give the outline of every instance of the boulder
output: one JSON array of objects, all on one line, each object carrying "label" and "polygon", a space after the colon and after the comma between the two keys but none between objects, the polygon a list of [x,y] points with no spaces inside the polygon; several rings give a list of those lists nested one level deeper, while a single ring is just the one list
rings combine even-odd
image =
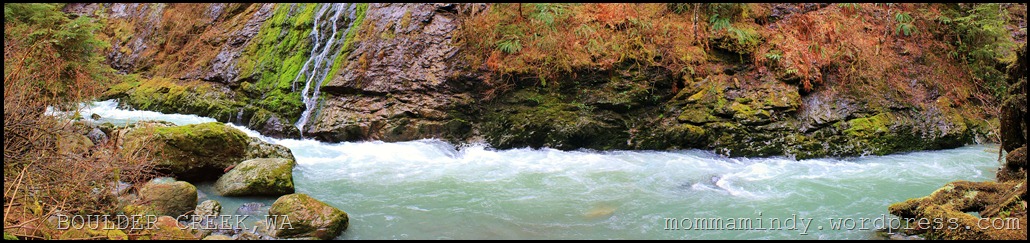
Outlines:
[{"label": "boulder", "polygon": [[233,240],[233,238],[228,236],[222,235],[210,235],[208,236],[203,238],[202,240]]},{"label": "boulder", "polygon": [[158,215],[177,216],[186,214],[193,210],[197,202],[197,190],[195,186],[185,181],[176,181],[170,178],[159,178],[150,181],[143,185],[139,192],[141,206],[144,206],[151,213]]},{"label": "boulder", "polygon": [[95,127],[86,135],[90,140],[93,144],[100,144],[105,142],[108,140],[108,136],[98,127]]},{"label": "boulder", "polygon": [[131,152],[138,148],[143,148],[152,152],[158,169],[170,173],[177,178],[188,181],[211,180],[224,173],[224,169],[244,159],[249,143],[249,138],[246,134],[239,130],[218,122],[205,123],[181,126],[157,126],[137,128],[126,133],[122,151]]},{"label": "boulder", "polygon": [[249,203],[245,203],[238,208],[235,212],[238,215],[255,215],[259,214],[263,207],[267,207],[264,203],[256,202],[247,202]]},{"label": "boulder", "polygon": [[225,124],[216,122],[179,126],[170,123],[162,122],[143,121],[132,125],[117,132],[119,143],[123,148],[121,153],[131,153],[141,149],[151,153],[156,161],[158,170],[169,173],[178,179],[189,181],[198,181],[215,180],[241,161],[257,158],[282,158],[291,160],[295,159],[289,149],[283,146],[264,142],[257,138],[247,136],[244,132]]},{"label": "boulder", "polygon": [[282,158],[291,160],[295,160],[295,159],[290,149],[278,144],[272,144],[262,141],[257,138],[251,137],[248,142],[248,146],[244,157],[245,159],[264,158]]},{"label": "boulder", "polygon": [[349,219],[347,213],[341,210],[324,203],[305,194],[290,194],[278,198],[272,205],[268,212],[270,216],[271,227],[276,229],[273,235],[278,238],[291,238],[314,237],[325,240],[334,238],[340,235],[349,225]]},{"label": "boulder", "polygon": [[190,233],[187,227],[185,227],[177,221],[172,216],[162,216],[157,218],[157,219],[153,226],[140,233],[137,239],[150,240],[195,240],[199,238]]},{"label": "boulder", "polygon": [[76,225],[68,227],[57,235],[54,239],[67,240],[96,239],[119,240],[129,240],[128,235],[123,231],[119,229],[118,225],[111,221],[105,221],[98,223],[89,223],[81,225]]},{"label": "boulder", "polygon": [[214,200],[206,200],[197,205],[194,214],[199,217],[210,216],[215,216],[215,217],[219,216],[221,211],[222,207],[218,201]]},{"label": "boulder", "polygon": [[219,178],[215,184],[215,188],[218,193],[223,196],[279,196],[295,192],[292,175],[292,171],[296,163],[292,159],[274,158],[262,158],[260,159],[253,159],[242,162],[227,173]]}]

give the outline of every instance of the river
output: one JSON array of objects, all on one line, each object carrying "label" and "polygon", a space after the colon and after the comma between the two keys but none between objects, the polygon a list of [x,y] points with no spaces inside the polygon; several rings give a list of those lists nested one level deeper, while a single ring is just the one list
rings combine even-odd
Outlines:
[{"label": "river", "polygon": [[[299,163],[293,172],[297,193],[304,193],[348,212],[351,226],[338,238],[343,239],[873,239],[884,218],[893,218],[886,212],[889,204],[927,195],[952,180],[993,181],[998,164],[996,145],[972,145],[954,149],[840,159],[730,158],[699,150],[659,151],[613,151],[534,149],[495,150],[484,144],[454,145],[435,139],[388,143],[379,141],[331,143],[308,140],[267,138],[247,128],[233,125],[249,135],[290,148]],[[105,120],[119,125],[145,119],[169,121],[181,125],[215,121],[207,117],[118,109],[114,101],[93,102],[81,111],[84,117],[97,113]],[[210,185],[202,183],[197,186],[207,197],[222,201],[224,214],[232,214],[237,206],[245,202],[258,201],[270,204],[275,198],[227,198],[216,196]],[[841,219],[849,220],[839,230],[832,226]]]}]

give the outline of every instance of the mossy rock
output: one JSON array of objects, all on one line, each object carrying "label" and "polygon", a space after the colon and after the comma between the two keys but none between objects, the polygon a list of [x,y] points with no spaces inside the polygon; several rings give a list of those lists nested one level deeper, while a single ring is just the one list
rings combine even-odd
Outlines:
[{"label": "mossy rock", "polygon": [[84,135],[71,133],[72,134],[67,134],[59,138],[57,142],[57,146],[58,154],[67,155],[80,155],[88,151],[90,147],[94,146],[94,144],[90,138]]},{"label": "mossy rock", "polygon": [[[275,201],[269,210],[269,214],[272,219],[272,228],[276,228],[274,236],[280,238],[316,237],[325,240],[332,239],[340,235],[349,225],[349,219],[347,213],[341,210],[324,203],[305,194],[290,194],[282,196]],[[288,223],[290,227],[278,227]]]},{"label": "mossy rock", "polygon": [[248,141],[248,145],[244,159],[267,158],[281,158],[291,160],[295,160],[291,150],[284,146],[265,142],[257,138],[251,137]]},{"label": "mossy rock", "polygon": [[210,216],[215,216],[215,217],[219,216],[222,209],[220,202],[213,200],[205,200],[196,206],[196,209],[194,210],[194,214],[199,217]]},{"label": "mossy rock", "polygon": [[139,234],[136,239],[141,240],[196,240],[200,238],[191,233],[188,227],[185,227],[175,220],[175,218],[168,216],[162,216],[157,218],[156,223]]},{"label": "mossy rock", "polygon": [[487,142],[498,148],[533,147],[547,147],[559,149],[571,149],[584,148],[607,149],[625,147],[628,137],[624,132],[624,124],[613,122],[620,114],[606,110],[595,110],[591,106],[580,103],[563,101],[560,95],[523,90],[511,95],[499,102],[488,105],[490,111],[486,113],[482,131]]},{"label": "mossy rock", "polygon": [[1028,147],[1024,144],[1023,146],[1016,149],[1010,152],[1006,157],[1006,168],[1011,170],[1026,169],[1027,167],[1026,159],[1027,159],[1026,151]]},{"label": "mossy rock", "polygon": [[[132,130],[125,135],[124,148],[144,148],[150,150],[154,156],[157,169],[169,172],[177,178],[191,181],[212,180],[224,173],[224,169],[243,160],[246,155],[250,140],[246,134],[239,130],[218,122],[205,123],[181,126],[165,127],[152,127]],[[124,149],[123,151],[129,152],[135,149]]]},{"label": "mossy rock", "polygon": [[129,238],[127,234],[123,231],[118,229],[122,228],[109,221],[105,221],[98,224],[74,225],[70,226],[67,230],[64,230],[53,239],[64,240],[75,240],[100,238],[110,240],[128,240]]},{"label": "mossy rock", "polygon": [[733,112],[733,118],[742,124],[747,125],[760,125],[767,124],[771,122],[771,115],[769,111],[755,108],[749,105],[741,104],[743,103],[734,102],[729,107]]},{"label": "mossy rock", "polygon": [[[888,209],[891,214],[905,218],[936,220],[948,220],[948,226],[954,221],[956,227],[930,227],[914,233],[921,233],[928,239],[966,240],[1026,239],[1025,225],[1026,215],[1026,210],[1019,197],[1021,192],[1025,192],[1025,181],[1000,183],[996,182],[979,182],[955,181],[948,184],[925,197],[917,198],[890,205]],[[1001,208],[1008,211],[1012,215],[1021,215],[1021,225],[998,229],[990,227],[979,227],[980,219],[965,212],[978,212],[984,217],[994,217],[1005,218],[1009,216],[997,215]]]},{"label": "mossy rock", "polygon": [[194,210],[197,203],[197,191],[195,186],[185,181],[178,181],[168,178],[158,178],[144,184],[139,191],[141,206],[152,210],[143,210],[152,212],[158,215],[177,216],[186,214]]},{"label": "mossy rock", "polygon": [[280,158],[262,158],[260,159],[253,159],[242,162],[227,173],[219,178],[215,184],[215,188],[218,193],[223,196],[276,196],[294,193],[294,187],[292,175],[292,171],[296,164],[293,160]]},{"label": "mossy rock", "polygon": [[234,240],[232,237],[224,235],[210,235],[205,237],[201,240]]},{"label": "mossy rock", "polygon": [[689,124],[697,125],[720,120],[719,118],[712,115],[712,112],[707,109],[701,108],[687,108],[689,109],[684,109],[676,119],[680,122],[691,123]]}]

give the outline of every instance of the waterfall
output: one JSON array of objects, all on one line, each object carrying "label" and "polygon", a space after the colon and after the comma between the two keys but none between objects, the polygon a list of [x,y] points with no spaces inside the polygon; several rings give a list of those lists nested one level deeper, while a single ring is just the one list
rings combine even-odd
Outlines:
[{"label": "waterfall", "polygon": [[[312,39],[312,47],[309,58],[302,67],[293,82],[295,83],[303,77],[307,79],[301,93],[302,102],[305,104],[305,108],[295,125],[302,134],[312,111],[316,108],[318,100],[320,87],[332,67],[332,63],[337,57],[343,43],[342,38],[353,25],[355,5],[346,3],[323,4],[314,17],[312,33],[310,35]],[[343,20],[347,22],[347,27],[341,31],[339,23],[344,12],[350,13]],[[328,15],[328,18],[322,18]]]}]

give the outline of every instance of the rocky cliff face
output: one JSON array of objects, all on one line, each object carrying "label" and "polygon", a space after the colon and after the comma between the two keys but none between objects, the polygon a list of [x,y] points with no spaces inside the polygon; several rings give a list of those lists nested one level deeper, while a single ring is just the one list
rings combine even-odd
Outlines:
[{"label": "rocky cliff face", "polygon": [[[205,115],[254,128],[268,135],[287,137],[309,136],[324,141],[349,141],[368,140],[401,141],[437,137],[456,142],[483,140],[498,148],[533,147],[612,149],[702,148],[733,156],[792,156],[800,158],[890,153],[915,150],[949,148],[990,139],[991,123],[963,116],[980,112],[975,104],[955,104],[938,93],[947,91],[912,79],[908,88],[930,95],[921,98],[884,100],[876,96],[843,95],[836,87],[848,86],[834,72],[823,73],[823,85],[806,93],[796,77],[770,72],[720,54],[728,50],[711,50],[708,59],[720,66],[683,77],[667,67],[617,63],[608,68],[576,67],[546,87],[531,73],[499,74],[468,58],[476,56],[457,36],[466,20],[483,15],[491,6],[466,4],[362,4],[350,6],[352,16],[341,18],[337,24],[355,26],[337,36],[344,41],[324,80],[319,81],[323,93],[303,132],[292,126],[305,108],[300,97],[302,66],[319,44],[312,41],[312,26],[322,20],[318,4],[96,4],[71,6],[68,10],[101,16],[108,24],[104,34],[112,44],[107,60],[118,70],[140,76],[115,87],[106,95],[138,108]],[[805,14],[825,14],[826,5],[771,5],[767,26]],[[893,48],[916,73],[935,64],[911,63],[923,55],[900,42]],[[914,99],[920,104],[905,104]]]},{"label": "rocky cliff face", "polygon": [[454,57],[461,50],[453,41],[454,34],[460,24],[456,5],[448,4],[370,4],[365,16],[363,28],[358,33],[360,40],[353,44],[354,49],[345,58],[345,66],[325,84],[324,91],[329,94],[312,127],[304,132],[326,141],[382,140],[387,141],[402,141],[434,137],[459,139],[463,137],[460,130],[467,130],[469,125],[451,114],[455,107],[467,106],[473,98],[469,88],[482,80],[479,73],[466,71],[466,64]]}]

